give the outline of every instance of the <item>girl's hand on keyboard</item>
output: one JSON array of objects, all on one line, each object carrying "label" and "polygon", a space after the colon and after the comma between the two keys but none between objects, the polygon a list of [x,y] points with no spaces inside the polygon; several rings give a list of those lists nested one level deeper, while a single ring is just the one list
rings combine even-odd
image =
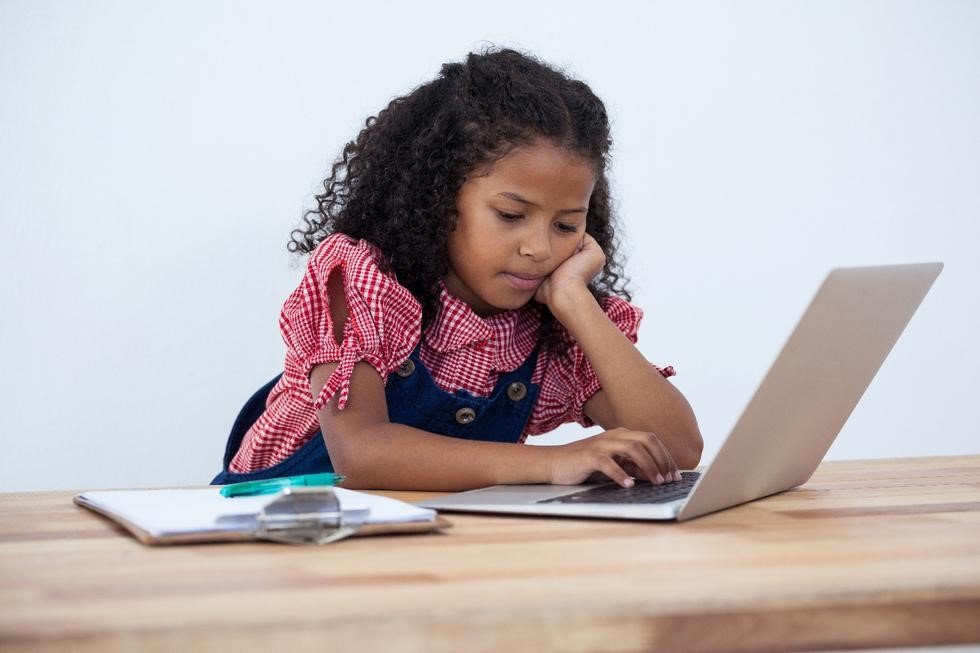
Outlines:
[{"label": "girl's hand on keyboard", "polygon": [[621,486],[627,488],[634,486],[634,478],[644,479],[655,485],[682,479],[680,473],[669,451],[654,433],[615,428],[594,436],[560,446],[548,447],[551,452],[549,481],[554,484],[579,484],[594,478],[595,473],[603,474]]}]

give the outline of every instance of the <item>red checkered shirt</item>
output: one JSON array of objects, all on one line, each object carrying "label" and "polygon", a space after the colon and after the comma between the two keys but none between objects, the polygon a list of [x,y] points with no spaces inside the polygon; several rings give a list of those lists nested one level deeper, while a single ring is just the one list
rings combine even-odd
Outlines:
[{"label": "red checkered shirt", "polygon": [[[501,375],[516,370],[536,347],[541,310],[533,302],[518,310],[504,312],[484,318],[477,315],[467,304],[441,288],[439,308],[435,320],[421,337],[421,303],[391,276],[378,269],[379,251],[372,243],[335,233],[323,241],[312,254],[300,285],[285,302],[279,324],[287,349],[283,375],[268,396],[266,410],[250,428],[230,466],[232,472],[246,472],[264,468],[284,460],[309,440],[320,428],[316,413],[336,394],[340,410],[347,405],[351,372],[357,362],[363,361],[375,368],[383,380],[406,360],[421,338],[420,357],[438,387],[450,392],[462,389],[482,398],[490,395]],[[593,368],[571,336],[563,334],[570,357],[541,351],[531,381],[540,386],[539,395],[521,439],[550,431],[563,423],[575,421],[587,427],[594,424],[583,411],[584,403],[601,387]],[[327,279],[338,266],[343,278],[348,314],[341,344],[336,342],[328,304]],[[642,314],[641,310],[617,296],[604,299],[603,311],[634,344]],[[315,401],[311,399],[309,376],[315,365],[340,362]],[[667,378],[675,373],[670,366],[659,371]]]}]

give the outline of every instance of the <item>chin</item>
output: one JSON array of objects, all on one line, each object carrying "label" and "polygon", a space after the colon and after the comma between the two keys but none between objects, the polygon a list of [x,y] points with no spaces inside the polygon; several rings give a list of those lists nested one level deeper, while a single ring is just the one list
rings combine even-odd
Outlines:
[{"label": "chin", "polygon": [[504,303],[500,306],[500,310],[504,311],[517,310],[522,308],[528,305],[533,299],[533,294],[532,296]]},{"label": "chin", "polygon": [[479,314],[485,316],[503,312],[521,309],[531,302],[533,298],[533,294],[525,297],[498,297],[493,301],[483,300],[483,305],[480,310],[473,309]]}]

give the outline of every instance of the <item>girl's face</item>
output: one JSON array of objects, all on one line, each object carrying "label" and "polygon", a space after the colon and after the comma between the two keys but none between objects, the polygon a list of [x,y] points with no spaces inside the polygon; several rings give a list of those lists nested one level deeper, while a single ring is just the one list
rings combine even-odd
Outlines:
[{"label": "girl's face", "polygon": [[596,179],[594,167],[590,162],[544,141],[516,148],[493,164],[489,169],[467,177],[456,197],[457,225],[448,238],[449,270],[444,280],[447,290],[464,301],[478,314],[484,316],[521,307],[531,300],[541,282],[574,253],[584,237],[587,209]]}]

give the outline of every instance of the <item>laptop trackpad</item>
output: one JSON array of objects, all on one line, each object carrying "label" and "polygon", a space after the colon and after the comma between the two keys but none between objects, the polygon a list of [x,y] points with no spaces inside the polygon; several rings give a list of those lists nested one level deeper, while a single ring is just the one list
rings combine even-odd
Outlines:
[{"label": "laptop trackpad", "polygon": [[516,504],[531,504],[552,499],[593,486],[560,486],[544,484],[540,485],[503,485],[457,493],[440,497],[431,501],[441,506],[454,505],[460,506],[493,504],[497,505]]}]

